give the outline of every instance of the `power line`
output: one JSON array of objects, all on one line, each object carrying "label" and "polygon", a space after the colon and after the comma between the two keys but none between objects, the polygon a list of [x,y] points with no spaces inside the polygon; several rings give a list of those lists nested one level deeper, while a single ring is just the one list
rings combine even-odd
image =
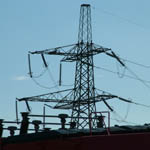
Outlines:
[{"label": "power line", "polygon": [[121,60],[126,61],[135,65],[145,68],[150,69],[150,66],[146,65],[133,61],[127,59],[121,58],[119,59],[123,59]]},{"label": "power line", "polygon": [[47,70],[48,69],[44,69],[39,75],[33,75],[33,72],[32,74],[32,78],[39,78],[45,74]]},{"label": "power line", "polygon": [[[119,73],[105,68],[103,67],[93,66],[97,69],[100,69],[110,73],[117,74]],[[140,81],[138,80],[143,81],[149,83],[150,83],[150,81],[147,81],[142,79],[138,79],[135,77],[129,75],[125,75],[124,73],[124,77],[130,78],[136,80]]]},{"label": "power line", "polygon": [[[47,89],[52,89],[58,87],[58,84],[51,87],[48,87],[43,85],[36,80],[37,79],[32,78],[32,79],[36,85],[37,85],[42,88]],[[67,87],[68,86],[72,86],[74,84],[69,84],[71,85],[63,85],[61,86]]]},{"label": "power line", "polygon": [[139,77],[139,76],[130,69],[128,68],[130,67],[126,67],[127,70],[134,76],[135,76],[135,78],[141,82],[142,84],[143,82],[143,86],[144,85],[148,88],[150,89],[150,86],[148,84],[147,85],[145,81],[140,78]]},{"label": "power line", "polygon": [[[124,68],[126,67],[123,67],[123,71],[124,72],[120,73],[120,64],[118,64],[118,61],[116,64],[118,77],[121,78],[123,78],[125,74],[126,69]],[[122,69],[122,64],[121,67]]]},{"label": "power line", "polygon": [[125,114],[124,120],[126,120],[128,116],[130,109],[130,105],[131,107],[130,103],[128,103],[126,115]]},{"label": "power line", "polygon": [[99,11],[100,11],[100,12],[108,15],[111,16],[115,17],[122,21],[124,21],[133,25],[135,25],[145,30],[148,30],[149,32],[150,29],[145,27],[144,26],[129,19],[116,14],[106,10],[99,8],[95,7],[91,7],[95,10],[95,9]]},{"label": "power line", "polygon": [[136,123],[130,122],[125,119],[124,119],[115,111],[113,111],[113,114],[121,119],[117,119],[111,118],[111,120],[114,120],[118,122],[122,122],[123,123],[124,122],[125,123],[137,125]]},{"label": "power line", "polygon": [[138,105],[143,107],[150,108],[150,105],[146,105],[141,103],[134,102],[133,100],[129,99],[125,99],[115,95],[108,92],[103,91],[103,90],[98,89],[96,90],[103,92],[101,93],[105,93],[111,96],[111,94],[114,98],[114,95],[116,99],[117,98],[120,100],[130,104]]},{"label": "power line", "polygon": [[42,88],[47,89],[52,89],[57,87],[59,85],[57,85],[50,87],[45,86],[41,84],[33,78],[31,78],[34,82],[35,84]]}]

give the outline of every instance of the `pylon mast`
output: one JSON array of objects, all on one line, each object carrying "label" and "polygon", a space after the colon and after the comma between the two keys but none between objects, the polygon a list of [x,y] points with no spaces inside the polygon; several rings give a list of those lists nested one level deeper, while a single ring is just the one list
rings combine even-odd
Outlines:
[{"label": "pylon mast", "polygon": [[[88,55],[85,57],[84,58],[82,54],[86,53],[89,54],[91,53],[93,49],[92,36],[91,17],[91,9],[89,4],[83,4],[82,6],[81,4],[80,15],[79,30],[78,37],[79,45],[77,51],[78,55],[79,53],[79,58],[76,62],[75,80],[74,87],[74,101],[76,101],[76,103],[74,103],[72,111],[72,117],[78,117],[74,119],[71,120],[77,123],[77,127],[83,127],[83,128],[88,124],[90,117],[90,116],[92,112],[96,112],[95,99],[95,93],[94,74],[93,59],[93,55]],[[82,120],[78,118],[82,117],[84,116],[88,118],[89,118],[88,120]],[[82,102],[86,103],[83,105],[81,105]],[[93,123],[91,124],[94,124],[95,120],[92,120]],[[91,102],[92,100],[92,104]]]},{"label": "pylon mast", "polygon": [[[90,118],[92,113],[96,111],[96,102],[103,102],[112,112],[113,110],[106,101],[110,99],[117,98],[120,100],[131,103],[131,101],[103,91],[99,91],[95,88],[94,77],[94,69],[93,56],[97,54],[103,53],[114,58],[123,66],[125,66],[123,62],[119,58],[111,49],[107,48],[97,45],[92,42],[92,37],[91,14],[91,8],[89,4],[81,4],[80,15],[79,27],[78,38],[78,43],[66,46],[59,47],[38,51],[31,52],[28,54],[41,54],[45,67],[48,67],[44,58],[44,54],[49,55],[54,55],[65,56],[60,60],[63,62],[76,62],[74,88],[66,90],[50,93],[29,97],[18,99],[20,101],[25,101],[27,105],[27,101],[42,102],[48,102],[55,103],[54,109],[72,109],[71,122],[76,122],[76,128],[84,128],[92,126],[92,127],[96,127],[96,115],[93,120]],[[29,67],[30,77],[32,77],[31,71],[30,60],[29,62]],[[60,94],[65,93],[63,97]]]}]

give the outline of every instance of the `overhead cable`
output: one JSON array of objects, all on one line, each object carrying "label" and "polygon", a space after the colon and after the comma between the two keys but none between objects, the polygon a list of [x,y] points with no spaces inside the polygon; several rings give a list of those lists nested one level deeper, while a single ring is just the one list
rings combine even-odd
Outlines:
[{"label": "overhead cable", "polygon": [[134,21],[129,19],[116,14],[106,10],[99,8],[95,7],[91,7],[95,10],[95,9],[99,11],[100,11],[100,12],[108,15],[111,16],[118,18],[118,19],[129,23],[133,25],[135,25],[145,30],[150,30],[149,28],[147,28],[140,24],[135,22]]},{"label": "overhead cable", "polygon": [[119,59],[123,59],[121,60],[128,62],[141,67],[145,68],[150,69],[150,66],[146,65],[133,61],[127,59],[121,58]]},{"label": "overhead cable", "polygon": [[150,87],[147,83],[146,85],[146,82],[143,80],[135,73],[130,69],[128,68],[130,67],[126,67],[127,70],[138,80],[144,85],[148,88],[150,89]]},{"label": "overhead cable", "polygon": [[33,78],[32,79],[35,83],[37,85],[42,88],[47,89],[52,89],[57,87],[59,85],[57,85],[50,87],[45,86],[41,84]]},{"label": "overhead cable", "polygon": [[[138,105],[143,107],[150,108],[150,105],[146,105],[141,103],[134,102],[134,101],[130,99],[126,99],[118,96],[110,93],[108,92],[102,91],[104,90],[97,89],[95,90],[101,91],[104,95],[105,93],[113,97],[114,98],[116,98],[122,101],[133,104]],[[102,100],[103,102],[103,99]]]},{"label": "overhead cable", "polygon": [[[119,73],[105,68],[103,67],[93,66],[97,69],[100,69],[114,74],[118,74]],[[135,80],[140,80],[138,79],[135,77],[129,75],[125,75],[124,73],[124,77],[130,78]],[[147,80],[140,79],[141,82],[142,81],[150,83],[150,81],[145,81]]]}]

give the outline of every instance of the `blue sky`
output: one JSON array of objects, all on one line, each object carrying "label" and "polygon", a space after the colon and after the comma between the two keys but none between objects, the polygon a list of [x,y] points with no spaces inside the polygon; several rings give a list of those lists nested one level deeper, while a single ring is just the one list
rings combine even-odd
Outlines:
[{"label": "blue sky", "polygon": [[[28,77],[28,66],[27,57],[28,51],[41,50],[75,43],[77,42],[79,14],[80,6],[83,3],[89,3],[92,7],[92,18],[93,38],[93,42],[99,45],[110,48],[121,57],[127,59],[150,66],[149,58],[150,50],[150,22],[149,18],[150,12],[149,6],[150,2],[149,0],[116,0],[112,1],[108,0],[41,0],[28,0],[24,1],[16,0],[0,0],[0,52],[1,50],[0,59],[1,76],[0,81],[0,115],[7,120],[15,120],[15,98],[36,95],[49,92],[50,90],[39,87]],[[95,80],[97,88],[116,94],[125,98],[130,98],[139,103],[150,105],[150,88],[139,81],[127,78],[118,78],[118,75],[112,74],[95,68]],[[122,118],[127,117],[127,121],[138,124],[143,124],[150,121],[149,119],[150,109],[139,106],[130,105],[116,100],[117,101],[110,101],[110,104]],[[97,66],[106,68],[117,72],[116,61],[104,55],[99,55],[95,57],[95,65]],[[73,84],[74,64],[63,64],[63,84]],[[54,56],[48,56],[47,59],[51,72],[57,84],[60,57]],[[145,80],[150,80],[149,76],[150,68],[144,68],[125,62],[127,66],[141,78]],[[34,73],[39,74],[44,69],[40,57],[36,56],[32,56]],[[37,80],[42,85],[50,87],[54,86],[54,82],[45,74],[43,77]],[[34,104],[32,109],[36,112],[42,113],[42,107]],[[107,110],[107,108],[102,104],[98,105],[98,110]],[[19,104],[20,111],[25,110],[24,105]],[[116,119],[120,119],[119,117],[112,113],[112,118]],[[49,114],[55,114],[55,111],[47,110]],[[125,75],[131,75],[126,69]],[[112,120],[112,124],[119,124],[119,123]],[[58,89],[52,89],[52,91],[56,91]]]}]

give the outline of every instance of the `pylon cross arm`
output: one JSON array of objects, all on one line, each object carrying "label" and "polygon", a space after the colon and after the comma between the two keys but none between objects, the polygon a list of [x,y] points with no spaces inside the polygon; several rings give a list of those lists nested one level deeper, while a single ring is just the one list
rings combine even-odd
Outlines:
[{"label": "pylon cross arm", "polygon": [[[41,102],[46,102],[61,103],[65,103],[72,102],[72,100],[70,99],[73,89],[66,89],[68,90],[64,90],[51,93],[44,94],[35,96],[21,98],[19,99],[17,98],[18,101],[26,101]],[[66,96],[62,96],[62,93],[66,93],[69,92]]]},{"label": "pylon cross arm", "polygon": [[60,55],[65,56],[69,55],[73,55],[77,54],[74,52],[70,52],[71,47],[77,46],[75,45],[77,44],[72,44],[70,45],[62,46],[54,48],[44,49],[46,50],[41,50],[30,52],[28,53],[33,54],[39,54],[54,55]]}]

